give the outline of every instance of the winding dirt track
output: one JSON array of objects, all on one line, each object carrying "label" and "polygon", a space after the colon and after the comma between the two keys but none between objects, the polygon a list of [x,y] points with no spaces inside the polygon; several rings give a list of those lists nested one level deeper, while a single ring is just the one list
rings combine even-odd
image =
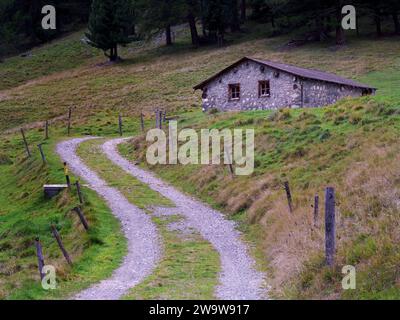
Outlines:
[{"label": "winding dirt track", "polygon": [[97,174],[86,166],[76,154],[76,149],[79,144],[92,138],[84,138],[80,139],[74,139],[57,144],[57,152],[63,160],[67,162],[72,171],[87,182],[90,188],[96,191],[100,196],[104,198],[115,216],[121,221],[123,231],[128,243],[128,252],[119,268],[115,270],[111,277],[81,292],[72,299],[80,300],[116,300],[121,298],[131,288],[142,281],[146,276],[150,275],[157,264],[160,256],[160,241],[156,227],[152,222],[150,216],[132,204],[115,188],[108,187],[105,181],[100,178]]},{"label": "winding dirt track", "polygon": [[128,139],[118,139],[110,140],[103,144],[102,149],[109,159],[128,173],[147,185],[151,188],[172,201],[176,206],[178,212],[186,218],[190,226],[198,231],[207,240],[211,243],[218,252],[220,256],[222,271],[220,275],[220,284],[216,289],[216,295],[219,299],[234,300],[238,300],[245,299],[250,300],[266,298],[262,289],[261,290],[264,281],[263,274],[255,270],[255,263],[248,253],[246,246],[241,240],[233,222],[226,219],[223,214],[184,194],[157,178],[149,172],[141,169],[131,163],[120,155],[117,150],[117,146]]},{"label": "winding dirt track", "polygon": [[[102,145],[102,150],[110,160],[119,166],[125,171],[175,203],[177,212],[186,218],[189,225],[200,233],[207,240],[212,244],[219,254],[221,263],[220,283],[216,289],[215,294],[219,299],[234,300],[250,299],[266,299],[266,291],[263,287],[265,275],[255,270],[255,263],[248,253],[248,249],[242,241],[234,223],[226,219],[223,214],[184,194],[154,176],[149,172],[141,169],[119,155],[116,147],[127,139],[111,139]],[[119,299],[153,271],[159,260],[161,243],[155,226],[152,222],[150,216],[129,202],[117,189],[109,187],[95,172],[88,168],[76,154],[76,148],[80,143],[95,138],[88,138],[74,139],[57,144],[57,151],[63,160],[67,162],[72,171],[87,182],[89,186],[105,199],[112,212],[121,222],[123,231],[128,241],[128,252],[123,262],[111,277],[79,293],[73,299],[94,300],[98,299],[109,300]]]}]

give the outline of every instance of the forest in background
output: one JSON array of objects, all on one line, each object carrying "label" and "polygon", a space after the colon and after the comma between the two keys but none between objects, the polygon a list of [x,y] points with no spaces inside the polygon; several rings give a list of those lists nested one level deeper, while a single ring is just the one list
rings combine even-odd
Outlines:
[{"label": "forest in background", "polygon": [[[3,0],[0,4],[0,57],[10,55],[28,50],[32,47],[48,42],[65,34],[83,27],[88,23],[92,6],[103,6],[107,8],[120,8],[123,15],[124,24],[118,26],[130,41],[147,38],[161,32],[165,34],[166,45],[172,45],[174,37],[170,29],[176,25],[187,23],[189,27],[192,43],[195,47],[212,43],[224,43],[224,34],[240,32],[242,24],[248,19],[261,23],[271,23],[273,32],[271,36],[280,34],[289,33],[300,28],[306,28],[307,32],[305,36],[308,40],[323,41],[335,34],[337,45],[345,44],[345,33],[341,26],[342,15],[341,10],[344,5],[352,4],[357,8],[357,19],[363,18],[368,19],[375,25],[376,36],[383,36],[383,23],[390,23],[394,34],[400,34],[400,24],[399,20],[400,2],[396,0],[355,0],[351,1],[335,0],[322,1],[318,0],[115,0],[74,0],[70,1],[54,0],[49,1],[39,0]],[[41,12],[42,7],[48,4],[52,5],[56,8],[57,16],[57,30],[42,30],[41,21],[44,16]]]}]

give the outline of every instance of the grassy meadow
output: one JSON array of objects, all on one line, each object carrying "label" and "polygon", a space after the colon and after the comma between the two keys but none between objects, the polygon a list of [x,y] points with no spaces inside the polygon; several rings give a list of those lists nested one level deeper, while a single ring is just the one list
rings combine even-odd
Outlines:
[{"label": "grassy meadow", "polygon": [[[124,136],[136,136],[131,142],[121,146],[121,152],[185,192],[192,194],[219,209],[235,220],[251,247],[260,269],[268,271],[268,281],[273,298],[376,299],[400,297],[399,203],[400,171],[399,151],[400,115],[400,42],[398,37],[371,38],[350,36],[346,46],[338,50],[331,42],[310,44],[289,50],[282,49],[290,36],[270,37],[270,28],[248,24],[241,34],[221,48],[211,46],[194,49],[190,48],[188,34],[183,32],[171,49],[149,42],[131,44],[120,52],[124,60],[117,64],[107,64],[102,54],[86,46],[81,40],[82,31],[33,50],[31,57],[13,57],[0,65],[0,299],[63,298],[110,274],[121,260],[126,249],[119,225],[103,202],[90,190],[84,190],[87,200],[84,210],[93,229],[85,234],[72,210],[78,199],[67,192],[50,201],[42,198],[43,183],[63,183],[62,163],[54,151],[55,143],[66,138],[66,115],[69,107],[73,107],[72,136],[94,135],[107,138],[118,136],[118,113],[123,114]],[[258,57],[336,73],[378,87],[377,96],[345,100],[327,108],[206,114],[201,112],[200,92],[193,92],[193,86],[243,56]],[[232,178],[224,166],[148,166],[144,159],[146,148],[144,136],[140,133],[139,114],[144,112],[147,129],[153,127],[155,108],[162,108],[177,118],[179,128],[254,128],[256,132],[255,172],[250,176]],[[184,241],[166,227],[171,221],[155,218],[165,244],[165,256],[155,273],[130,292],[126,299],[181,298],[212,298],[218,267],[218,258],[211,246],[199,237]],[[79,151],[89,166],[127,195],[130,201],[142,208],[155,204],[169,205],[156,194],[120,172],[114,167],[96,151],[96,141],[83,144]],[[326,268],[323,261],[323,209],[324,187],[334,186],[337,194],[337,259],[335,268]],[[38,235],[42,240],[46,259],[56,266],[61,278],[59,290],[47,293],[40,288],[33,242]],[[357,267],[357,290],[345,291],[341,289],[341,267],[348,263]],[[66,264],[50,232],[50,223],[55,223],[75,263],[72,268]],[[44,140],[43,121],[50,119],[50,137],[44,145],[48,163],[42,166],[36,145]],[[282,183],[286,180],[290,181],[296,210],[289,215]],[[26,159],[19,131],[20,126],[25,126],[33,158]],[[320,195],[320,216],[316,226],[312,220],[314,194]]]}]

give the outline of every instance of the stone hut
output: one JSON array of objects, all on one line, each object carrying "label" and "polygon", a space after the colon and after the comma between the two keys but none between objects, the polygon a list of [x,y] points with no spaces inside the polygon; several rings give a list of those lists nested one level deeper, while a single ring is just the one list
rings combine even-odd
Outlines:
[{"label": "stone hut", "polygon": [[294,108],[309,107],[318,107],[333,104],[337,101],[346,97],[356,97],[375,94],[376,88],[341,77],[337,75],[315,70],[307,69],[280,63],[245,57],[194,87],[195,90],[202,90],[202,101],[203,111],[215,108],[222,111],[235,110],[249,110],[274,109],[288,107]]}]

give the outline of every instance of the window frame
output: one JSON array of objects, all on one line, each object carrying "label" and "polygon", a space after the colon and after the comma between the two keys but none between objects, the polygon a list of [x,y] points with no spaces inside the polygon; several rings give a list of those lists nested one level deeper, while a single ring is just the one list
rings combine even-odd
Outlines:
[{"label": "window frame", "polygon": [[[241,88],[240,83],[231,83],[233,84],[228,84],[228,100],[231,101],[240,101],[241,97]],[[234,89],[237,88],[238,88],[237,92],[236,92],[238,95],[238,97],[233,97]]]},{"label": "window frame", "polygon": [[[261,98],[267,98],[271,97],[271,91],[270,80],[260,80],[258,83],[258,97]],[[263,85],[267,84],[267,87],[264,89],[267,89],[268,93],[266,94],[262,94],[263,88],[264,90]]]}]

